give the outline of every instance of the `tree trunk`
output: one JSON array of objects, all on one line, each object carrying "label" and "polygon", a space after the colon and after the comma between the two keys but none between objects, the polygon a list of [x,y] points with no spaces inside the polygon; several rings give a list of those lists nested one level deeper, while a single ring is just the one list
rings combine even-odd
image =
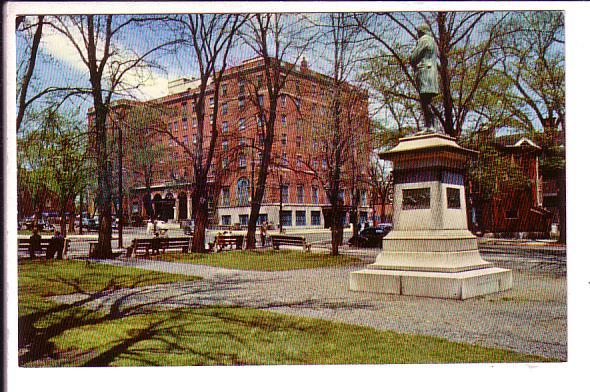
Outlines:
[{"label": "tree trunk", "polygon": [[438,12],[437,17],[437,22],[439,33],[439,48],[440,70],[442,94],[443,106],[444,111],[443,120],[443,128],[445,133],[453,137],[457,137],[453,124],[453,116],[452,109],[453,105],[452,100],[450,84],[449,59],[449,42],[450,38],[446,26],[446,12]]},{"label": "tree trunk", "polygon": [[193,191],[192,197],[192,214],[194,215],[195,219],[194,231],[192,241],[192,252],[201,253],[205,253],[206,251],[205,247],[206,237],[206,229],[208,217],[208,211],[206,198],[202,194],[202,192],[197,192]]}]

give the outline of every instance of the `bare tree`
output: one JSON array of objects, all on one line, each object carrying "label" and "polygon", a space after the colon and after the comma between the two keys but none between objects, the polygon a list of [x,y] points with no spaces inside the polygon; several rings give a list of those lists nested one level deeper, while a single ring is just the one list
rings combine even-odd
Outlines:
[{"label": "bare tree", "polygon": [[[193,110],[196,114],[197,128],[196,138],[190,143],[185,143],[174,136],[170,130],[164,130],[183,150],[192,167],[193,173],[191,184],[192,211],[195,218],[195,227],[192,243],[192,252],[205,252],[205,234],[208,218],[208,206],[209,200],[214,199],[220,184],[212,185],[208,180],[219,151],[218,141],[220,133],[218,124],[220,92],[230,53],[234,46],[236,34],[247,18],[243,15],[221,14],[197,14],[195,15],[178,15],[172,18],[174,31],[179,38],[180,43],[191,48],[194,52],[196,60],[196,73],[199,78],[199,84],[193,98]],[[207,136],[205,128],[205,121],[207,97],[211,99],[213,103],[211,110],[210,131]],[[221,177],[215,176],[217,184]],[[212,89],[212,97],[208,96]],[[181,115],[186,116],[186,112]]]},{"label": "bare tree", "polygon": [[263,140],[260,163],[256,178],[256,184],[252,198],[246,243],[247,250],[255,248],[256,227],[265,191],[275,137],[275,125],[277,118],[277,104],[289,77],[295,70],[296,65],[306,49],[313,42],[314,37],[310,35],[310,31],[301,24],[297,18],[291,15],[279,14],[255,14],[248,21],[243,37],[245,42],[261,59],[263,63],[263,86],[255,96],[261,124],[260,131]]},{"label": "bare tree", "polygon": [[91,96],[94,110],[90,127],[90,142],[95,153],[98,185],[97,199],[100,215],[100,224],[96,256],[107,258],[112,257],[111,234],[112,184],[109,165],[107,139],[107,118],[113,98],[116,94],[128,92],[140,86],[150,68],[154,67],[155,63],[149,61],[154,55],[172,43],[168,41],[152,45],[146,50],[139,53],[132,49],[122,47],[123,38],[130,28],[149,25],[161,18],[145,16],[93,15],[80,15],[76,16],[53,16],[49,22],[51,27],[66,37],[75,50],[88,71],[90,87],[84,91]]}]

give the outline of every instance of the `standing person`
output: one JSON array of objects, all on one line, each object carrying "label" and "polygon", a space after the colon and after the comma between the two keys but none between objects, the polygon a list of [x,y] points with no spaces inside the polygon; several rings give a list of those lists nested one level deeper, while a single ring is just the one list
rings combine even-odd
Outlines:
[{"label": "standing person", "polygon": [[261,247],[263,247],[264,249],[266,242],[267,231],[268,229],[267,222],[265,220],[260,227]]},{"label": "standing person", "polygon": [[36,251],[40,251],[41,249],[41,237],[38,233],[38,229],[37,228],[33,228],[33,232],[29,239],[30,239],[30,246],[29,250],[30,258],[32,259],[36,257]]},{"label": "standing person", "polygon": [[65,239],[59,230],[55,228],[54,234],[50,241],[48,248],[47,247],[46,259],[53,259],[57,252],[57,259],[63,259],[63,253],[64,243]]}]

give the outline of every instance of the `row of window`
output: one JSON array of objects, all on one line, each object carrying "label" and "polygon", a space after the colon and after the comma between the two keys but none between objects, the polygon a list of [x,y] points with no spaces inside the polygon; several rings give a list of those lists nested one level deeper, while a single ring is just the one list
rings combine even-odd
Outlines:
[{"label": "row of window", "polygon": [[[281,224],[284,227],[293,226],[293,211],[282,211],[280,216]],[[295,211],[295,226],[307,226],[307,215],[305,210]],[[310,218],[310,226],[321,226],[321,211],[311,211]],[[248,226],[249,214],[242,214],[238,216],[240,226]],[[231,215],[221,215],[221,225],[232,225]],[[260,214],[257,224],[261,224],[266,221],[268,221],[268,214]]]}]

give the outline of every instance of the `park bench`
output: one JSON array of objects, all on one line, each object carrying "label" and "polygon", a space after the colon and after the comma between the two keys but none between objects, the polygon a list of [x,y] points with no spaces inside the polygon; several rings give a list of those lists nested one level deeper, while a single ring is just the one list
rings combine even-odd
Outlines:
[{"label": "park bench", "polygon": [[169,238],[160,238],[160,248],[164,254],[166,250],[176,249],[180,249],[184,253],[188,253],[191,243],[191,237],[173,237]]},{"label": "park bench", "polygon": [[[30,238],[18,238],[18,252],[26,253],[27,258],[30,254],[29,252],[31,244]],[[36,250],[36,254],[40,254],[40,257],[45,257],[48,248],[51,240],[50,238],[41,238],[40,243],[39,249]],[[69,249],[70,241],[67,237],[64,241],[64,246],[62,255],[65,260]]]},{"label": "park bench", "polygon": [[[155,238],[136,238],[132,240],[132,244],[127,249],[127,257],[135,256],[141,251],[143,251],[144,255],[149,255],[151,249],[152,253],[157,250],[159,253],[159,246],[154,249],[154,247],[156,240]],[[162,239],[157,239],[160,240]]]},{"label": "park bench", "polygon": [[273,249],[278,250],[281,245],[287,245],[302,246],[305,251],[310,251],[311,244],[307,244],[305,238],[301,236],[274,235],[271,235],[270,237],[272,244]]},{"label": "park bench", "polygon": [[226,247],[230,247],[234,246],[236,250],[237,249],[242,249],[244,236],[242,235],[220,235],[216,237],[215,245],[216,245],[218,251],[222,250]]}]

